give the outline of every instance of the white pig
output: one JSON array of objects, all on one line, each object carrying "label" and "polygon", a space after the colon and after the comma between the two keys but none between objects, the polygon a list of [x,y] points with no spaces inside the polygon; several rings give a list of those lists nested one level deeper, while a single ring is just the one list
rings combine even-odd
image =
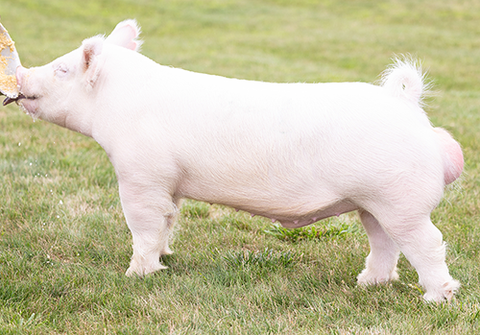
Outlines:
[{"label": "white pig", "polygon": [[434,301],[450,300],[460,284],[450,276],[445,260],[445,248],[441,233],[431,222],[430,215],[441,199],[445,185],[457,179],[463,170],[462,147],[444,130],[432,126],[421,106],[421,100],[425,85],[421,72],[412,62],[398,61],[384,73],[382,84],[352,83],[284,84],[259,82],[195,73],[158,64],[137,52],[139,29],[134,19],[120,22],[109,37],[96,36],[85,40],[81,47],[42,67],[17,69],[17,80],[22,94],[17,101],[28,114],[94,138],[105,150],[115,169],[123,211],[133,236],[133,255],[127,275],[143,275],[165,268],[160,262],[161,255],[170,254],[168,239],[182,197],[224,205],[279,221],[285,228],[301,227],[331,216],[357,210],[368,235],[371,251],[366,261],[366,268],[358,275],[358,283],[368,285],[398,279],[396,265],[401,251],[417,270],[420,283],[426,290],[424,299]]}]

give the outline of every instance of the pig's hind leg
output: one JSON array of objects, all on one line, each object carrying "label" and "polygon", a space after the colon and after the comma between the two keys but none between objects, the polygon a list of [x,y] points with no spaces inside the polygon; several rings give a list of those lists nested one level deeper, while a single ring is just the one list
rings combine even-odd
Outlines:
[{"label": "pig's hind leg", "polygon": [[358,283],[362,285],[366,285],[382,283],[398,279],[398,276],[396,266],[399,256],[400,250],[393,240],[388,236],[373,215],[366,211],[360,209],[359,213],[361,221],[367,233],[371,250],[366,260],[366,267],[358,276]]},{"label": "pig's hind leg", "polygon": [[171,197],[154,190],[144,189],[140,192],[138,187],[127,186],[125,183],[120,183],[120,194],[123,210],[130,230],[133,238],[133,254],[129,268],[126,273],[127,276],[137,275],[142,276],[152,272],[167,268],[160,263],[160,256],[166,254],[171,254],[172,252],[168,246],[168,242],[170,234],[178,209],[175,203]]},{"label": "pig's hind leg", "polygon": [[445,260],[446,249],[445,244],[442,240],[442,233],[433,225],[428,214],[408,214],[408,210],[402,213],[392,217],[392,212],[389,213],[385,212],[377,216],[385,232],[389,235],[418,273],[419,279],[419,283],[425,288],[426,292],[424,295],[425,300],[440,302],[444,300],[450,300],[458,289],[460,284],[450,276]]}]

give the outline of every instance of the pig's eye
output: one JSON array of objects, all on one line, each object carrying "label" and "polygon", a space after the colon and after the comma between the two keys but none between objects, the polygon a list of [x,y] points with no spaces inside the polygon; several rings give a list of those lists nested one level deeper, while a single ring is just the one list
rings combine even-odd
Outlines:
[{"label": "pig's eye", "polygon": [[59,77],[61,77],[65,76],[68,72],[68,71],[67,67],[63,64],[59,64],[55,69],[55,75]]}]

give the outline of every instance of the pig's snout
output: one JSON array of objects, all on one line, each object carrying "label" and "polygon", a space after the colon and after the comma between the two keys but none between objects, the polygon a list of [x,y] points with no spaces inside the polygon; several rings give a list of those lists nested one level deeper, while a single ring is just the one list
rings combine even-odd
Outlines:
[{"label": "pig's snout", "polygon": [[[21,65],[17,67],[16,72],[16,79],[19,90],[21,92],[21,88],[22,86],[23,80],[27,71],[28,70]],[[3,101],[3,105],[5,106],[13,102],[15,102],[21,99],[25,98],[25,96],[21,93],[19,93],[19,94],[16,98],[12,98],[8,97]]]},{"label": "pig's snout", "polygon": [[26,74],[28,70],[21,65],[17,67],[16,71],[16,75],[17,85],[19,86],[20,92],[23,82],[24,77],[25,79],[25,74]]}]

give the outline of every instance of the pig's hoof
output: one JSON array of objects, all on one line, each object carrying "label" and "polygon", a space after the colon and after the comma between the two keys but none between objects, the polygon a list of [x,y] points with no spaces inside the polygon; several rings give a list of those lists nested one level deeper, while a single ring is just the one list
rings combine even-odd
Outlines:
[{"label": "pig's hoof", "polygon": [[150,273],[160,270],[167,269],[167,267],[163,265],[158,262],[158,263],[152,265],[144,266],[133,264],[128,268],[126,272],[126,276],[130,277],[137,276],[142,277]]},{"label": "pig's hoof", "polygon": [[376,273],[373,271],[366,269],[365,269],[359,274],[357,278],[359,286],[360,285],[364,285],[364,286],[380,284],[386,283],[394,280],[398,280],[399,277],[396,268],[388,274],[382,274]]},{"label": "pig's hoof", "polygon": [[450,301],[453,297],[460,287],[460,283],[456,280],[453,279],[443,284],[444,285],[437,290],[427,290],[427,293],[424,294],[424,299],[428,302],[437,302],[437,303],[445,301],[445,300]]}]

